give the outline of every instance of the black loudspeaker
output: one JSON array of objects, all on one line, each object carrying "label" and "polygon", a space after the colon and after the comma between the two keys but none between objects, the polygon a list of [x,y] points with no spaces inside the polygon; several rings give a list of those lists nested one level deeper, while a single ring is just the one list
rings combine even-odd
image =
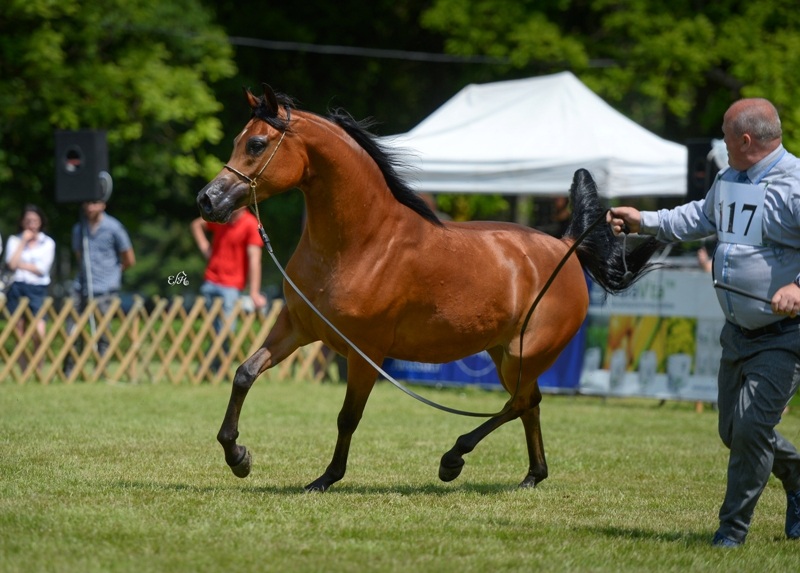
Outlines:
[{"label": "black loudspeaker", "polygon": [[105,200],[109,198],[111,190],[111,181],[108,171],[108,154],[105,131],[88,130],[78,131],[55,131],[55,151],[56,185],[55,200],[60,203]]},{"label": "black loudspeaker", "polygon": [[686,143],[688,153],[687,186],[687,199],[690,201],[704,199],[715,177],[719,170],[714,162],[708,158],[711,148],[711,139],[690,139]]}]

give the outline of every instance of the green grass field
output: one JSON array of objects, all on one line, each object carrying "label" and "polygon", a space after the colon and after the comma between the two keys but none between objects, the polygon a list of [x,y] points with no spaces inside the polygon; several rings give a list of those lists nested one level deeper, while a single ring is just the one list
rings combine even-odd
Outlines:
[{"label": "green grass field", "polygon": [[[353,443],[347,476],[326,494],[303,494],[302,487],[324,471],[335,443],[335,421],[345,391],[342,385],[261,381],[252,389],[242,415],[240,441],[253,452],[253,474],[241,481],[228,470],[215,436],[227,403],[229,387],[148,385],[2,385],[0,393],[0,572],[314,572],[693,571],[797,571],[800,566],[800,543],[783,539],[785,497],[778,481],[772,480],[761,498],[746,546],[728,552],[709,547],[724,489],[727,453],[716,434],[716,412],[694,413],[693,404],[555,396],[544,397],[543,428],[551,477],[534,490],[516,489],[528,467],[521,425],[517,420],[494,432],[469,456],[461,477],[447,485],[437,479],[438,460],[458,436],[481,421],[442,413],[414,401],[384,382],[376,387]],[[461,409],[493,411],[502,407],[502,394],[469,389],[440,391],[422,389],[425,394]],[[780,426],[785,435],[800,445],[800,407],[794,407]]]}]

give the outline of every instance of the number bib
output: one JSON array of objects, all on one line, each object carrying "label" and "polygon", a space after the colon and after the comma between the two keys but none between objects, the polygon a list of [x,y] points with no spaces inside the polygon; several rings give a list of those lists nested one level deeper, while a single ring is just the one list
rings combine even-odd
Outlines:
[{"label": "number bib", "polygon": [[755,185],[751,184],[721,181],[719,186],[718,201],[716,208],[717,228],[718,238],[721,242],[743,244],[755,246],[762,246],[762,224],[766,192],[766,186]]}]

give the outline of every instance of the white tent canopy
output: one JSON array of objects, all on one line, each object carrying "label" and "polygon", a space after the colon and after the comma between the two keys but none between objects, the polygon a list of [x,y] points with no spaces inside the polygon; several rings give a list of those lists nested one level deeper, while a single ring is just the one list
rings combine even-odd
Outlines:
[{"label": "white tent canopy", "polygon": [[567,194],[575,171],[580,168],[588,168],[597,182],[600,195],[607,198],[635,196],[685,196],[687,189],[687,147],[660,138],[613,109],[568,71],[548,76],[467,86],[408,133],[383,138],[381,143],[400,153],[407,165],[397,170],[418,192],[485,193],[558,196]]}]

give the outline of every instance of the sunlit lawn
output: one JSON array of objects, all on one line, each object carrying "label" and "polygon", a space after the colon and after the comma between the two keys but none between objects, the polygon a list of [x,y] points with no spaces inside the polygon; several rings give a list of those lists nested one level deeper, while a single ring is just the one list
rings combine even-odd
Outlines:
[{"label": "sunlit lawn", "polygon": [[[726,452],[716,436],[716,412],[695,413],[693,404],[548,396],[543,403],[543,428],[551,477],[534,490],[516,489],[528,467],[521,423],[513,422],[493,433],[469,456],[461,477],[447,485],[437,479],[438,460],[458,436],[481,421],[433,411],[384,383],[377,385],[354,440],[347,475],[326,494],[302,494],[302,487],[324,471],[334,446],[336,416],[345,392],[343,385],[259,381],[250,393],[242,414],[240,441],[254,452],[253,474],[242,481],[229,472],[215,438],[227,401],[229,387],[155,385],[1,385],[0,393],[0,572],[171,571],[308,571],[331,572],[398,571],[475,572],[508,571],[797,571],[800,566],[800,544],[783,540],[785,500],[780,484],[772,479],[759,504],[747,545],[733,552],[709,548],[725,483]],[[425,394],[462,409],[493,411],[502,407],[502,395],[493,391],[422,389]],[[793,407],[780,428],[794,443],[800,443],[800,407]]]}]

